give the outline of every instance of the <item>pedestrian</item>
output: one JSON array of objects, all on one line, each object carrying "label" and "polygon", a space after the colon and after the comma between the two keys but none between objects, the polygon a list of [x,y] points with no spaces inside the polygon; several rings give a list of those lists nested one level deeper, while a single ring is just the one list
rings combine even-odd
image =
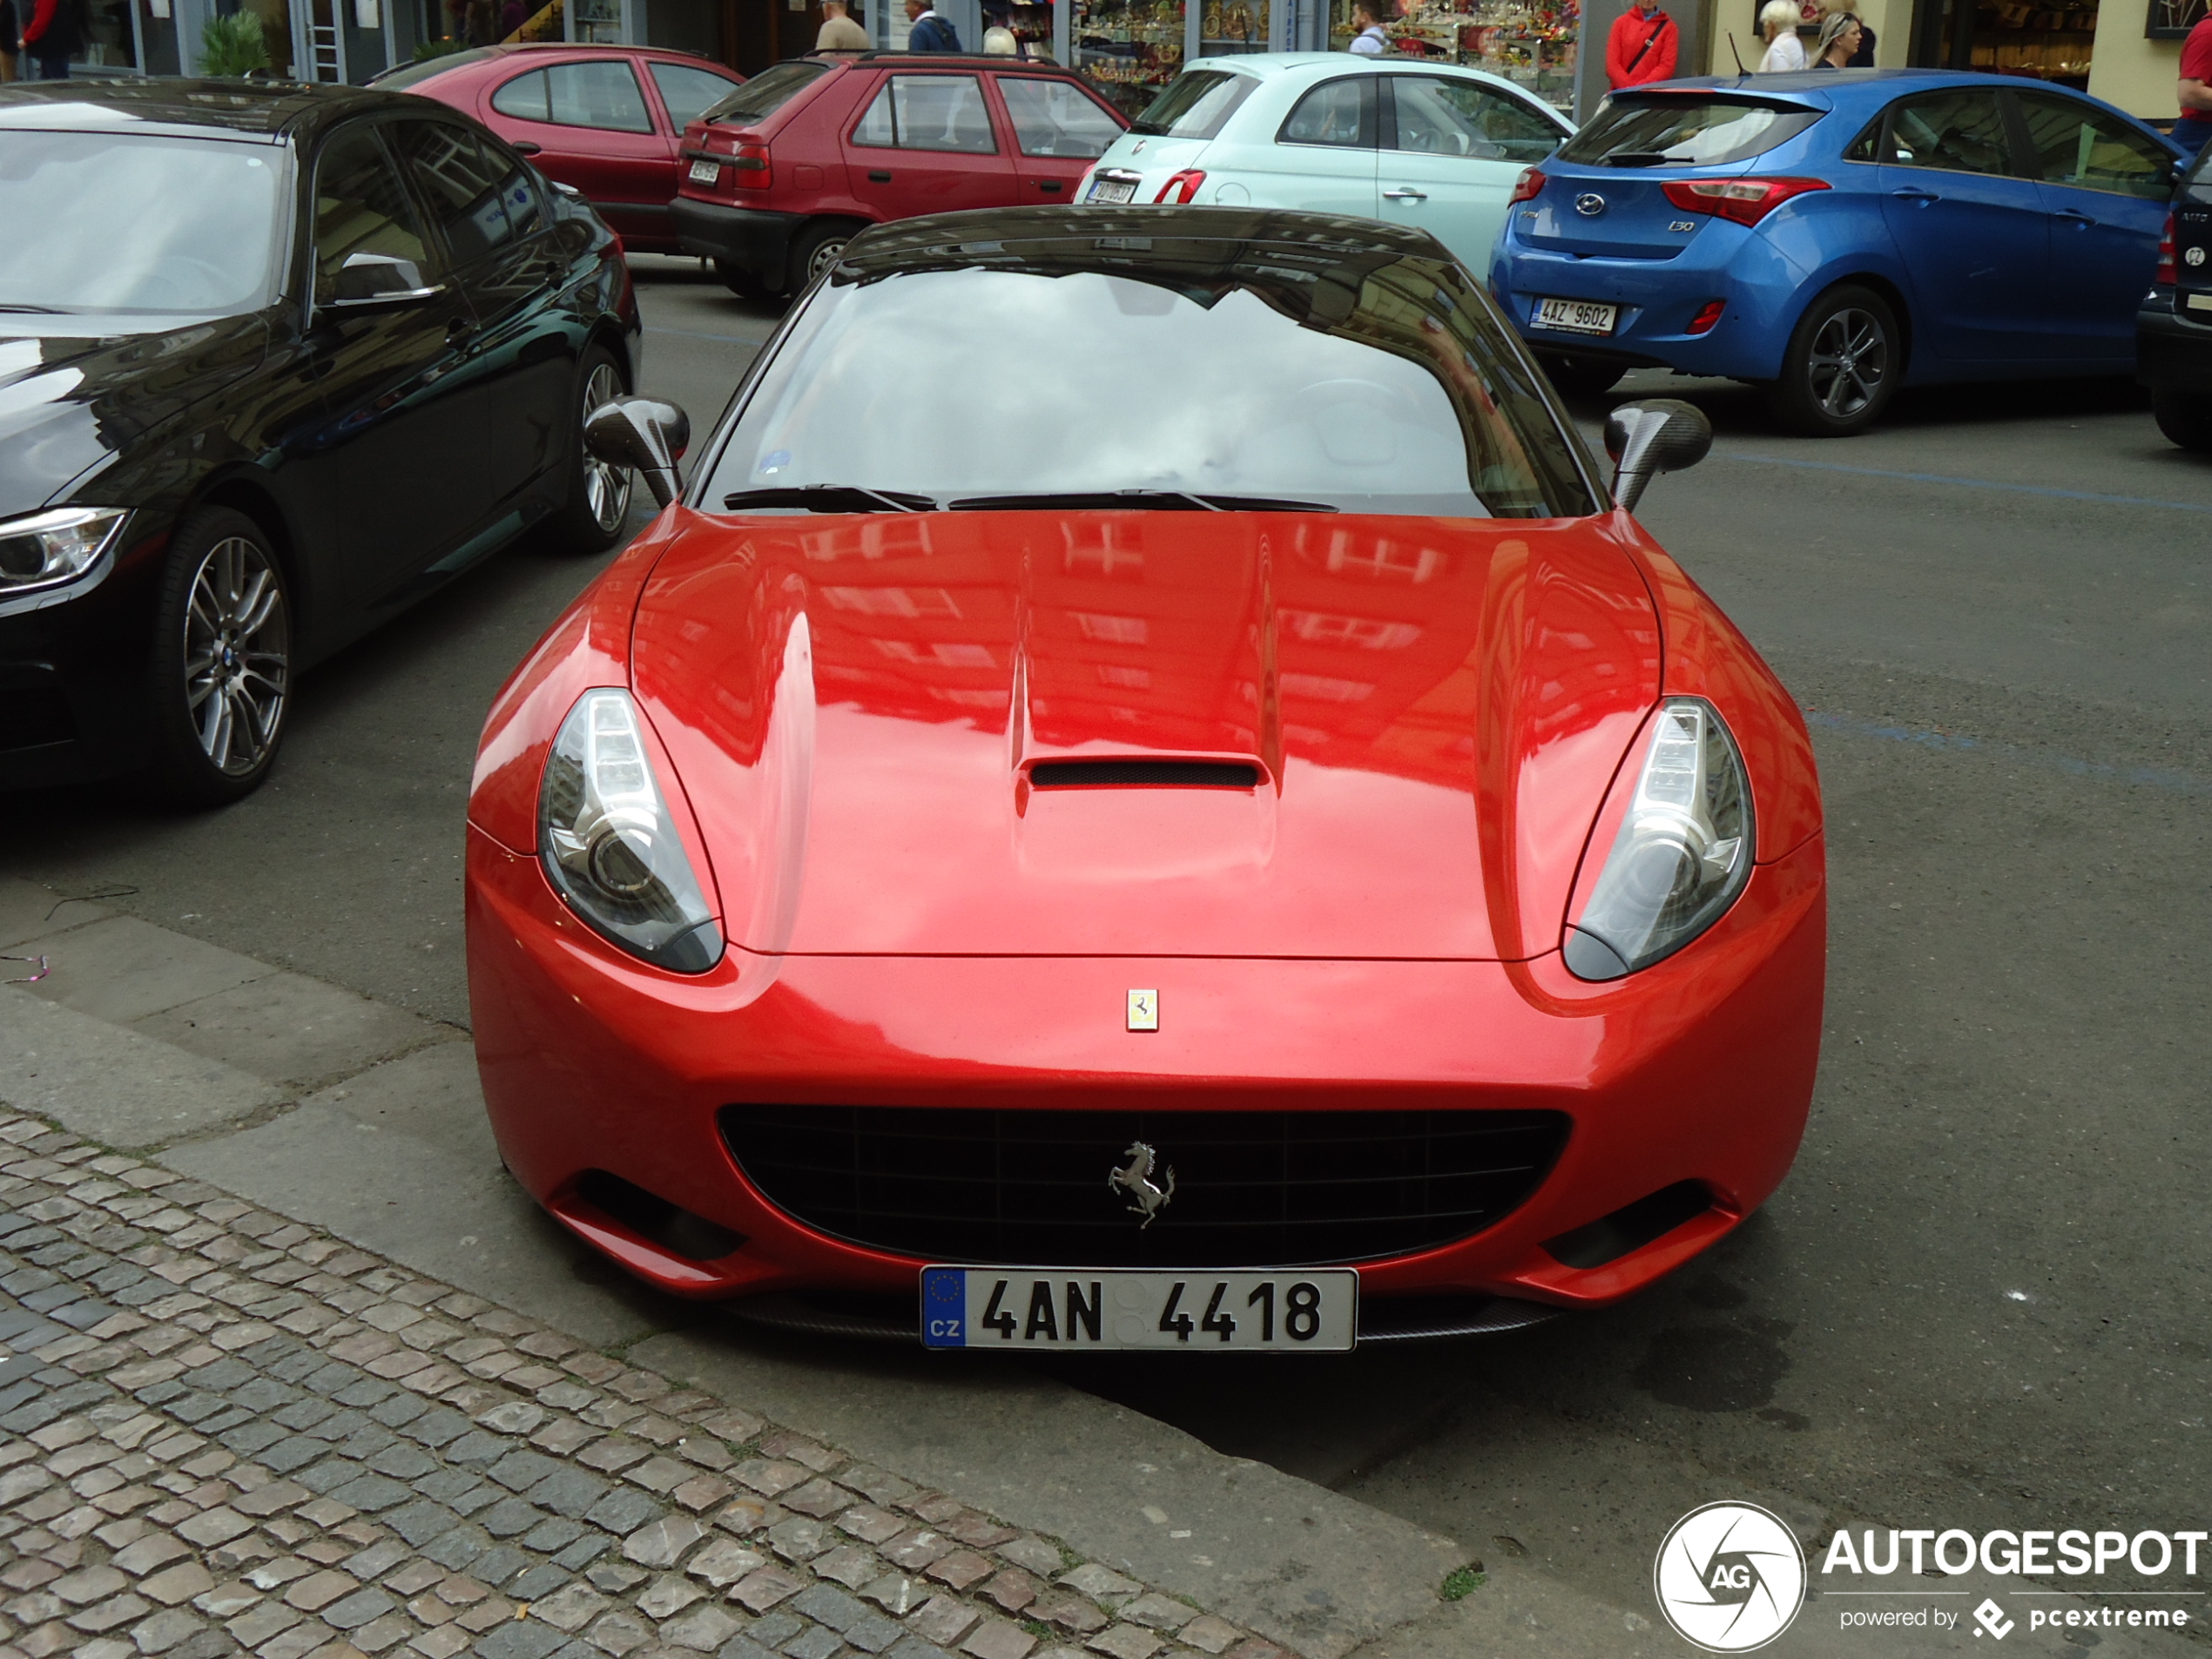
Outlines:
[{"label": "pedestrian", "polygon": [[934,8],[933,0],[905,0],[905,9],[911,26],[907,48],[912,53],[958,53],[964,51],[953,22]]},{"label": "pedestrian", "polygon": [[1771,73],[1801,71],[1806,67],[1806,54],[1796,30],[1800,13],[1796,0],[1770,0],[1758,14],[1761,30],[1769,45],[1758,66],[1758,72]]},{"label": "pedestrian", "polygon": [[1816,70],[1838,70],[1847,65],[1859,46],[1863,28],[1856,17],[1847,11],[1831,11],[1827,14],[1823,24],[1817,56],[1811,67]]},{"label": "pedestrian", "polygon": [[1001,25],[995,25],[984,30],[981,49],[983,55],[1013,57],[1018,55],[1018,39],[1011,30]]},{"label": "pedestrian", "polygon": [[37,0],[30,19],[22,29],[22,49],[36,64],[37,78],[51,80],[68,79],[71,57],[84,50],[82,0]]},{"label": "pedestrian", "polygon": [[1635,0],[1615,22],[1608,35],[1606,69],[1609,85],[1615,90],[1669,79],[1675,75],[1679,34],[1671,17],[1656,5],[1656,0]]},{"label": "pedestrian", "polygon": [[2190,30],[2182,47],[2177,91],[2181,117],[2171,131],[2172,140],[2191,158],[2201,153],[2212,138],[2212,13],[2209,13]]},{"label": "pedestrian", "polygon": [[1875,30],[1857,15],[1858,0],[1820,0],[1824,12],[1832,14],[1839,12],[1851,14],[1859,24],[1860,30],[1859,44],[1844,67],[1874,68],[1877,37]]},{"label": "pedestrian", "polygon": [[0,84],[6,84],[17,79],[20,44],[17,17],[13,0],[0,0]]},{"label": "pedestrian", "polygon": [[1353,54],[1379,57],[1389,50],[1390,43],[1383,19],[1383,9],[1389,0],[1355,0],[1352,20],[1356,32],[1347,49]]},{"label": "pedestrian", "polygon": [[813,49],[817,52],[867,51],[872,44],[865,30],[850,16],[847,0],[822,0],[821,9],[823,18]]}]

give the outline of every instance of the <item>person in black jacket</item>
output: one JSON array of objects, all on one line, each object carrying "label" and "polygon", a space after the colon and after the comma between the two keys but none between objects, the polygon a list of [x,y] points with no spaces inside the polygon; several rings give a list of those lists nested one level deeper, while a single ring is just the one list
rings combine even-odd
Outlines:
[{"label": "person in black jacket", "polygon": [[22,28],[23,51],[35,61],[39,79],[68,79],[71,57],[83,51],[84,44],[82,0],[36,0],[31,17]]},{"label": "person in black jacket", "polygon": [[18,23],[13,0],[0,0],[0,84],[18,78],[20,42]]}]

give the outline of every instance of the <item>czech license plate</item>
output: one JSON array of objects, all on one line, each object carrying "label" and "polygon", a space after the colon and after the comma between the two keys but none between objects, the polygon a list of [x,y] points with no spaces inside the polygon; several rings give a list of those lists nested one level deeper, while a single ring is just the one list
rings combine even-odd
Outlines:
[{"label": "czech license plate", "polygon": [[696,159],[691,162],[689,171],[689,178],[691,182],[709,185],[714,185],[718,180],[720,169],[718,162],[706,159]]},{"label": "czech license plate", "polygon": [[1610,334],[1615,327],[1619,307],[1611,304],[1555,298],[1539,299],[1534,320],[1536,327],[1595,334]]},{"label": "czech license plate", "polygon": [[1111,205],[1126,204],[1131,201],[1136,186],[1134,180],[1094,178],[1090,189],[1085,198],[1085,201]]},{"label": "czech license plate", "polygon": [[2185,298],[2185,304],[2188,309],[2212,312],[2212,293],[2189,293]]},{"label": "czech license plate", "polygon": [[927,1347],[1005,1351],[1344,1352],[1356,1345],[1359,1276],[1351,1270],[1273,1271],[1118,1271],[929,1266],[921,1272],[922,1342]]}]

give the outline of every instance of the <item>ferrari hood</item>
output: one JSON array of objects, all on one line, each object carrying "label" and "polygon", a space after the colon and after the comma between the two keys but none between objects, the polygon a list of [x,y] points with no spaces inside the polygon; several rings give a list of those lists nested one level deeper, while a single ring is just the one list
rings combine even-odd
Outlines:
[{"label": "ferrari hood", "polygon": [[1527,956],[1554,948],[1575,866],[1603,792],[1659,686],[1659,634],[1651,600],[1611,521],[1485,522],[1270,514],[1022,512],[828,518],[689,518],[643,592],[633,637],[633,684],[693,810],[731,939],[752,951],[799,953],[1216,955],[1463,959]]}]

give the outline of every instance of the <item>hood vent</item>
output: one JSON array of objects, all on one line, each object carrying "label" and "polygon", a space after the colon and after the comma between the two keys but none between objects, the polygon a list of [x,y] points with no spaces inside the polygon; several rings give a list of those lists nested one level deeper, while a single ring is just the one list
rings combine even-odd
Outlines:
[{"label": "hood vent", "polygon": [[1054,760],[1034,762],[1028,773],[1032,788],[1045,789],[1095,786],[1165,786],[1257,789],[1262,779],[1260,767],[1250,763],[1150,759],[1131,760]]}]

